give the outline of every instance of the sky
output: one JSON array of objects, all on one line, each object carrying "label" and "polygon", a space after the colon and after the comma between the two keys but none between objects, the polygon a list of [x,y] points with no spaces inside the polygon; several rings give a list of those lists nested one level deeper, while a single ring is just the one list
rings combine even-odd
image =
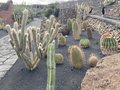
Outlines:
[{"label": "sky", "polygon": [[[12,0],[14,4],[21,4],[22,2],[26,2],[26,4],[47,4],[52,3],[57,1],[61,2],[62,1],[70,1],[68,0]],[[0,0],[0,2],[7,2],[9,0]]]}]

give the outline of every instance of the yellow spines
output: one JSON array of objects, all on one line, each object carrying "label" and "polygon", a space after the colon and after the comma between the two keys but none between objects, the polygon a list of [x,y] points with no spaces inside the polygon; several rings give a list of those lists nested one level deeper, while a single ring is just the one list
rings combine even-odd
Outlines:
[{"label": "yellow spines", "polygon": [[80,69],[81,67],[82,69],[83,64],[83,60],[84,54],[82,50],[76,45],[72,45],[74,46],[71,46],[70,51],[70,63],[72,67]]},{"label": "yellow spines", "polygon": [[98,58],[93,54],[91,54],[88,61],[89,65],[93,67],[94,65],[95,67],[98,61]]}]

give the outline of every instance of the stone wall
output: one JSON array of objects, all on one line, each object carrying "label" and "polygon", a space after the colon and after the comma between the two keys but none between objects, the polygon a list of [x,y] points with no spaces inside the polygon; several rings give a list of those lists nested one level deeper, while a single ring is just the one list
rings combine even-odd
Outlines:
[{"label": "stone wall", "polygon": [[76,17],[76,13],[74,8],[68,8],[66,9],[61,9],[60,12],[60,17],[59,15],[60,21],[61,23],[66,24],[67,23],[67,19],[71,18],[75,18]]},{"label": "stone wall", "polygon": [[6,25],[8,22],[9,24],[13,22],[12,18],[13,10],[13,2],[11,1],[6,2],[9,3],[9,6],[7,10],[5,10],[1,9],[0,12],[0,18],[2,18]]}]

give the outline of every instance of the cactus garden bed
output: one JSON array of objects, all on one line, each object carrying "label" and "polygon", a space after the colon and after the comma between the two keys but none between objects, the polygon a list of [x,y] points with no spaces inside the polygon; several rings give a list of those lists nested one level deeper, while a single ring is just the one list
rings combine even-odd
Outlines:
[{"label": "cactus garden bed", "polygon": [[[55,90],[80,90],[80,85],[84,77],[87,70],[88,69],[90,68],[88,64],[87,63],[89,55],[92,53],[96,54],[100,59],[102,56],[101,52],[99,48],[99,44],[98,44],[100,36],[95,30],[93,33],[93,39],[90,40],[91,44],[89,48],[83,49],[84,53],[85,53],[84,64],[84,65],[82,69],[75,69],[70,66],[69,62],[68,47],[72,45],[79,45],[79,41],[75,41],[71,35],[70,34],[67,38],[67,44],[66,46],[58,47],[57,43],[56,46],[56,52],[59,52],[63,54],[64,58],[64,64],[60,65],[57,65],[56,70],[56,83]],[[47,69],[46,60],[41,60],[40,63],[39,67],[34,71],[30,71],[26,69],[24,64],[19,60],[17,60],[17,62],[15,64],[5,76],[1,81],[0,79],[0,90],[44,90],[46,89],[47,79]],[[86,32],[82,32],[81,37],[82,38],[87,38],[87,36]]]}]

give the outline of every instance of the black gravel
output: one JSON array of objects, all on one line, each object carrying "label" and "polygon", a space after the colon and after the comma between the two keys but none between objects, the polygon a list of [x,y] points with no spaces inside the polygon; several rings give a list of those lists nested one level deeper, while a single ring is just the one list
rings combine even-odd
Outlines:
[{"label": "black gravel", "polygon": [[[97,32],[93,32],[93,37],[94,37],[91,41],[91,47],[87,49],[84,49],[85,55],[84,62],[84,66],[81,70],[72,68],[69,64],[69,60],[67,50],[70,45],[79,44],[79,41],[76,41],[70,36],[67,37],[67,45],[64,47],[60,47],[58,48],[56,44],[56,52],[61,52],[64,56],[65,61],[63,65],[57,65],[56,76],[56,85],[55,90],[80,90],[80,85],[85,75],[86,71],[90,68],[87,64],[87,60],[89,56],[91,53],[95,53],[99,58],[102,57],[98,44],[100,36],[99,35]],[[46,90],[47,72],[46,60],[41,60],[39,67],[34,71],[31,71],[33,72],[27,70],[24,65],[21,61],[22,60],[18,60],[15,64],[5,76],[5,77],[0,80],[0,90]],[[81,36],[81,38],[82,38],[86,37],[86,33],[84,31]]]},{"label": "black gravel", "polygon": [[0,39],[5,36],[8,35],[7,31],[5,30],[1,30],[0,28]]}]

